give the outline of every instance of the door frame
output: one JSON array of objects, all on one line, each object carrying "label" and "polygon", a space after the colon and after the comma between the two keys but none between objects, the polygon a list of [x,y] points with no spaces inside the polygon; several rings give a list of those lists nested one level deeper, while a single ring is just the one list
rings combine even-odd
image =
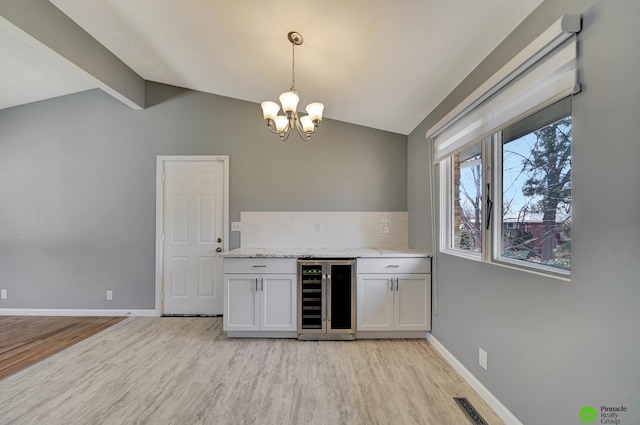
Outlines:
[{"label": "door frame", "polygon": [[186,161],[201,162],[206,161],[223,163],[223,179],[224,177],[223,189],[223,251],[228,251],[229,235],[229,156],[211,155],[194,156],[192,155],[158,155],[156,165],[156,229],[155,236],[156,242],[155,269],[155,316],[162,316],[163,312],[163,247],[164,201],[164,168],[165,162],[180,161]]}]

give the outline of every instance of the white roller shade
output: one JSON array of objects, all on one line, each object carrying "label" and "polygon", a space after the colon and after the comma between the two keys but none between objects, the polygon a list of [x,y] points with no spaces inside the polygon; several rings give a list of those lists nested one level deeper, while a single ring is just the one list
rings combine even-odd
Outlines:
[{"label": "white roller shade", "polygon": [[427,132],[427,137],[434,140],[434,162],[438,162],[510,124],[567,96],[579,91],[576,66],[577,48],[576,37],[573,33],[579,31],[580,18],[573,15],[564,17],[531,44],[490,79]]}]

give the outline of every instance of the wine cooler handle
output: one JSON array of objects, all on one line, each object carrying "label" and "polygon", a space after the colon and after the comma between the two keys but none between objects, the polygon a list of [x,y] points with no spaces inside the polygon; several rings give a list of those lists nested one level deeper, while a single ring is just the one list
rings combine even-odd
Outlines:
[{"label": "wine cooler handle", "polygon": [[325,288],[326,282],[326,275],[322,274],[321,281],[321,303],[322,307],[321,314],[322,321],[325,322],[326,320],[326,309],[325,305],[326,299]]},{"label": "wine cooler handle", "polygon": [[327,301],[326,305],[327,317],[327,321],[331,323],[331,276],[329,273],[327,276]]}]

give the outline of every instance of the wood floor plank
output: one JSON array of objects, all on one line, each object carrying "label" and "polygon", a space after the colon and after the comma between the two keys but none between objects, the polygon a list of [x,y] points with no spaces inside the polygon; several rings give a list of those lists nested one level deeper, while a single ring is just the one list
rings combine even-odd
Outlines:
[{"label": "wood floor plank", "polygon": [[46,357],[101,331],[114,324],[124,319],[124,317],[56,317],[0,316],[0,379],[37,362]]},{"label": "wood floor plank", "polygon": [[466,425],[470,422],[455,403],[452,397],[467,397],[490,425],[504,424],[495,414],[425,340],[302,341],[278,339],[228,339],[222,331],[222,318],[129,318],[88,339],[80,342],[0,381],[0,424],[22,425],[43,423],[52,424],[216,424],[367,425],[372,424]]}]

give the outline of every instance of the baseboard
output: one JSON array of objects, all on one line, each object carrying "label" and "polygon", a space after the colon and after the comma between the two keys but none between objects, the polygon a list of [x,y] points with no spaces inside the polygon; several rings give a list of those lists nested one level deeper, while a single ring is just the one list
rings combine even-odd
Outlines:
[{"label": "baseboard", "polygon": [[445,359],[463,378],[478,394],[496,413],[507,425],[524,425],[506,407],[459,361],[430,333],[427,333],[427,339],[431,344]]},{"label": "baseboard", "polygon": [[425,331],[356,331],[356,339],[425,339],[427,332]]},{"label": "baseboard", "polygon": [[156,310],[137,310],[115,309],[30,309],[8,308],[0,308],[0,316],[157,316]]},{"label": "baseboard", "polygon": [[298,336],[297,331],[226,331],[228,337],[231,338],[297,338]]}]

